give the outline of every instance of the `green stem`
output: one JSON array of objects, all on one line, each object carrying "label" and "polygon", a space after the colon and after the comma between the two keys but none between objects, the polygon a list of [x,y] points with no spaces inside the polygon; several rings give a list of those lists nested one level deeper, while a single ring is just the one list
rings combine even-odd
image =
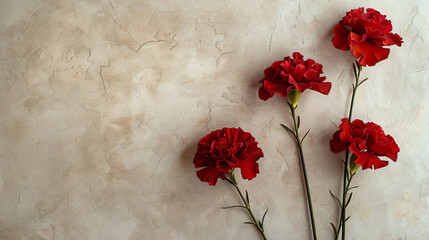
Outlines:
[{"label": "green stem", "polygon": [[266,236],[265,235],[263,227],[260,223],[255,217],[251,209],[249,201],[247,199],[247,194],[245,199],[238,185],[234,176],[234,172],[232,170],[230,173],[231,179],[226,178],[227,181],[234,186],[243,202],[251,218],[253,223],[256,227],[260,233],[262,237],[262,239],[267,240]]},{"label": "green stem", "polygon": [[313,210],[311,197],[306,168],[302,146],[302,141],[299,136],[299,132],[298,129],[299,127],[296,120],[295,109],[292,105],[293,104],[289,104],[294,125],[294,130],[295,134],[294,135],[299,153],[300,162],[301,162],[302,171],[304,179],[305,188],[310,215],[312,230],[313,240],[317,240],[317,236],[315,223]]},{"label": "green stem", "polygon": [[[350,174],[350,178],[347,179],[346,191],[345,189],[346,194],[344,195],[348,196],[348,192],[349,194],[351,180],[352,180],[355,173],[352,174],[351,172],[347,173]],[[342,221],[342,216],[344,215],[341,215],[341,216],[337,230],[335,233],[336,234],[336,238],[334,239],[338,239],[340,230],[341,230],[343,222]],[[348,207],[347,206],[347,203],[344,201],[349,201],[343,199],[343,202],[341,203],[341,207],[345,206],[344,208]],[[351,196],[350,197],[351,199]]]},{"label": "green stem", "polygon": [[[344,169],[343,180],[343,196],[342,201],[341,218],[341,222],[338,228],[338,232],[340,229],[342,225],[342,240],[346,239],[345,235],[346,229],[345,223],[346,221],[346,204],[345,204],[347,196],[348,188],[349,183],[347,185],[348,180],[347,176],[348,176],[349,154],[349,149],[347,149],[345,155]],[[362,70],[362,66],[360,65],[356,62],[356,68],[354,65],[355,84],[353,84],[353,91],[352,95],[348,120],[350,123],[352,120],[352,116],[354,104],[356,93],[358,88],[361,83],[359,83],[360,74]]]}]

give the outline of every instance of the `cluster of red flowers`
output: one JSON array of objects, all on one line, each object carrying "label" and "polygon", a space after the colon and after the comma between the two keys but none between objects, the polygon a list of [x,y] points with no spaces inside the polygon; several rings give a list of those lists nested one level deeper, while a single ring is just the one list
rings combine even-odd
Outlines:
[{"label": "cluster of red flowers", "polygon": [[[252,180],[259,172],[258,160],[263,157],[263,153],[252,135],[239,128],[224,128],[212,132],[199,141],[197,152],[193,161],[199,179],[211,185],[215,185],[219,179],[226,180],[236,188],[243,201],[244,206],[230,206],[234,207],[242,207],[248,210],[253,222],[248,222],[255,225],[262,237],[266,239],[263,227],[266,211],[260,222],[256,220],[251,210],[247,190],[245,199],[238,187],[233,170],[239,167],[243,179]],[[341,206],[341,220],[338,229],[332,225],[337,237],[342,226],[343,239],[345,239],[346,208],[351,198],[348,194],[351,178],[360,165],[364,169],[378,169],[388,165],[389,161],[379,158],[386,157],[396,162],[400,150],[392,136],[386,135],[380,126],[371,122],[366,123],[358,119],[352,121],[345,117],[330,141],[330,148],[332,152],[337,153],[347,150],[344,169],[343,196],[342,202],[335,196]],[[313,238],[317,240],[310,194],[301,144],[304,138],[299,138],[299,115],[296,122],[295,111],[301,93],[308,89],[316,91],[326,95],[330,92],[331,82],[325,82],[326,78],[323,74],[323,66],[312,59],[304,60],[303,55],[298,52],[294,52],[292,57],[288,56],[281,61],[276,61],[264,71],[264,77],[260,82],[259,97],[265,101],[277,94],[284,98],[288,97],[289,104],[294,124],[295,133],[285,125],[281,125],[294,136],[299,150],[312,225]],[[353,95],[350,110],[351,119],[356,88],[365,80],[358,82],[362,66],[372,66],[388,57],[390,50],[384,47],[394,45],[401,46],[402,38],[397,34],[392,33],[392,24],[386,17],[373,9],[358,8],[347,12],[346,16],[336,25],[334,32],[335,36],[332,40],[334,47],[344,51],[351,50],[358,63],[354,64],[356,82],[353,88]],[[351,158],[348,151],[352,152]],[[352,164],[348,165],[349,159]]]},{"label": "cluster of red flowers", "polygon": [[249,133],[244,131],[240,128],[224,128],[221,130],[217,130],[212,132],[200,140],[198,144],[198,149],[193,162],[196,168],[203,168],[197,171],[197,175],[201,181],[209,182],[209,185],[215,185],[220,177],[223,181],[225,178],[225,174],[232,170],[234,168],[240,168],[241,170],[242,177],[249,180],[253,179],[259,171],[257,160],[263,156],[263,152],[258,146],[253,136]]},{"label": "cluster of red flowers", "polygon": [[323,94],[328,94],[331,88],[331,82],[324,82],[326,78],[320,76],[323,72],[322,70],[323,66],[312,59],[304,60],[303,55],[298,52],[293,52],[293,58],[289,57],[285,57],[283,61],[276,61],[269,67],[265,69],[264,73],[265,77],[260,82],[262,85],[259,90],[259,96],[262,100],[266,100],[272,97],[276,93],[283,97],[287,97],[290,89],[296,89],[301,93],[307,89],[311,89],[319,92]]},{"label": "cluster of red flowers", "polygon": [[386,19],[386,16],[375,10],[370,8],[367,9],[366,14],[363,7],[346,12],[347,14],[337,25],[334,31],[335,35],[332,41],[334,46],[335,47],[344,51],[351,49],[356,59],[360,58],[359,64],[363,66],[372,66],[388,57],[390,50],[382,47],[394,45],[401,46],[402,38],[397,34],[392,34],[392,28],[391,21]]},{"label": "cluster of red flowers", "polygon": [[[259,171],[257,160],[263,156],[262,150],[258,147],[257,143],[250,133],[245,132],[239,128],[226,128],[212,132],[199,141],[197,152],[194,159],[195,168],[201,168],[197,172],[198,178],[214,186],[219,178],[225,179],[225,174],[235,168],[240,168],[244,179],[253,179]],[[345,51],[350,49],[361,65],[366,66],[372,66],[388,57],[389,50],[382,47],[396,44],[401,47],[402,39],[398,34],[393,34],[391,22],[374,9],[368,8],[365,13],[364,7],[348,11],[346,15],[335,27],[333,45],[337,48]],[[356,120],[350,123],[348,119],[343,119],[339,130],[334,135],[330,142],[331,150],[335,153],[343,151],[347,148],[357,156],[356,162],[364,169],[371,168],[380,168],[388,165],[388,161],[382,160],[378,157],[385,156],[396,161],[399,148],[390,135],[385,135],[381,127],[374,123],[365,123],[360,120]],[[287,97],[291,89],[295,89],[302,94],[308,88],[327,95],[331,88],[331,82],[325,82],[326,77],[321,76],[323,66],[311,59],[304,60],[303,55],[298,52],[294,52],[292,57],[288,56],[281,61],[276,61],[264,71],[264,78],[259,82],[263,84],[259,90],[259,96],[263,101],[271,98],[276,93],[283,97]]]},{"label": "cluster of red flowers", "polygon": [[348,148],[351,151],[357,156],[356,163],[362,166],[362,169],[373,168],[375,169],[384,167],[388,165],[388,161],[382,160],[378,156],[385,156],[396,162],[399,148],[394,139],[390,135],[386,135],[380,126],[371,122],[365,123],[361,120],[357,119],[350,123],[348,118],[344,118],[341,125],[338,127],[341,129],[334,133],[333,138],[330,142],[331,151],[335,153],[342,152]]}]

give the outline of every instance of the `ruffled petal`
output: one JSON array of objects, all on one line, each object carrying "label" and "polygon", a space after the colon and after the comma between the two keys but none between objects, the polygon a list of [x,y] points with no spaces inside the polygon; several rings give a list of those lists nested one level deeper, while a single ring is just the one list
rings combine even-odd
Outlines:
[{"label": "ruffled petal", "polygon": [[342,23],[338,23],[335,28],[334,31],[334,37],[332,40],[333,44],[335,48],[340,49],[344,51],[350,49],[348,42],[348,36],[350,33],[350,32],[347,28],[346,29]]},{"label": "ruffled petal", "polygon": [[215,167],[207,167],[197,171],[197,175],[200,180],[204,182],[208,182],[208,184],[212,186],[216,185],[217,181],[219,178],[223,180],[226,178],[225,175],[226,172],[218,171],[220,170]]},{"label": "ruffled petal", "polygon": [[243,160],[241,160],[238,167],[241,169],[241,174],[244,180],[245,179],[252,180],[259,172],[259,166],[257,162],[259,158],[263,157],[263,153],[260,149],[257,151],[252,152],[247,155],[247,159]]},{"label": "ruffled petal", "polygon": [[274,93],[271,93],[266,90],[264,86],[261,86],[259,89],[258,96],[259,94],[259,98],[265,101],[274,96]]},{"label": "ruffled petal", "polygon": [[388,161],[381,160],[379,157],[371,153],[367,152],[361,151],[357,148],[356,144],[352,144],[349,149],[357,156],[357,158],[354,162],[360,165],[361,165],[363,170],[366,169],[370,168],[372,169],[376,169],[384,167],[388,165]]},{"label": "ruffled petal", "polygon": [[351,42],[350,44],[351,50],[355,57],[358,58],[362,58],[359,60],[359,64],[363,66],[373,66],[377,63],[387,58],[391,50],[380,47],[379,47],[369,42],[360,43],[356,42]]},{"label": "ruffled petal", "polygon": [[288,75],[288,80],[289,78],[288,82],[293,86],[301,93],[308,88],[310,87],[307,84],[298,82],[296,81],[295,80],[291,75]]},{"label": "ruffled petal", "polygon": [[267,91],[272,93],[276,93],[283,97],[287,97],[288,93],[288,91],[291,86],[288,84],[273,82],[265,80],[264,82],[264,86]]},{"label": "ruffled petal", "polygon": [[334,153],[338,153],[343,151],[347,149],[349,145],[343,142],[336,140],[331,139],[330,142],[330,150]]},{"label": "ruffled petal", "polygon": [[310,89],[311,89],[326,95],[329,94],[331,87],[331,82],[311,82],[310,85]]}]

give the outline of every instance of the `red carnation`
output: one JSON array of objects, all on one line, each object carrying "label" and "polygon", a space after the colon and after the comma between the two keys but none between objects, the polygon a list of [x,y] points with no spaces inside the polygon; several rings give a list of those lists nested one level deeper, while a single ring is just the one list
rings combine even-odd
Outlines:
[{"label": "red carnation", "polygon": [[390,46],[395,44],[400,47],[403,39],[397,34],[392,34],[392,28],[391,21],[386,19],[386,16],[371,8],[367,8],[366,14],[364,11],[364,7],[351,10],[336,26],[334,32],[335,36],[332,40],[335,48],[345,51],[350,49],[355,57],[356,58],[360,58],[359,64],[363,66],[372,66],[388,57],[390,50],[382,46]]},{"label": "red carnation", "polygon": [[371,122],[365,123],[361,120],[357,119],[350,123],[349,123],[348,118],[344,118],[340,126],[338,131],[334,133],[333,138],[330,142],[330,147],[332,152],[337,153],[346,150],[347,148],[353,152],[358,158],[354,161],[363,167],[363,169],[372,168],[376,169],[384,167],[388,165],[388,161],[382,160],[378,156],[385,156],[396,162],[399,150],[400,150],[394,139],[390,135],[386,135],[380,126]]},{"label": "red carnation", "polygon": [[328,94],[331,87],[331,82],[323,82],[327,78],[319,76],[324,72],[322,71],[323,65],[316,63],[313,59],[304,60],[302,55],[298,52],[294,52],[293,55],[293,59],[290,57],[285,57],[283,61],[276,61],[264,71],[265,77],[260,82],[262,85],[259,90],[259,96],[262,100],[266,100],[272,97],[276,93],[283,97],[287,97],[290,89],[296,89],[301,93],[307,89],[311,89],[319,92],[323,94]]},{"label": "red carnation", "polygon": [[225,174],[234,168],[240,168],[242,177],[249,180],[253,179],[259,171],[257,160],[263,156],[263,153],[250,133],[244,131],[240,128],[224,128],[221,130],[217,130],[212,132],[200,140],[198,144],[198,149],[193,161],[195,168],[203,168],[197,171],[197,175],[201,181],[209,182],[209,185],[215,185],[218,179],[218,178],[225,179]]}]

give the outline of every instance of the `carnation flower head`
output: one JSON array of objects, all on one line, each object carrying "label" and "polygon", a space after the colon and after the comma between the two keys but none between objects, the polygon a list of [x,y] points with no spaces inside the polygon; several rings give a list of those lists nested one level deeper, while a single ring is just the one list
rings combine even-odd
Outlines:
[{"label": "carnation flower head", "polygon": [[362,169],[373,168],[375,169],[384,167],[388,165],[388,161],[378,158],[384,156],[390,158],[394,163],[397,159],[398,153],[400,150],[392,136],[386,135],[380,126],[371,122],[365,123],[361,120],[357,119],[350,123],[348,118],[343,118],[339,130],[335,132],[330,142],[331,151],[335,153],[342,152],[348,148],[357,158],[354,162],[362,166]]},{"label": "carnation flower head", "polygon": [[259,89],[259,97],[264,101],[274,96],[275,92],[282,97],[286,97],[289,95],[290,91],[295,89],[300,93],[304,92],[307,89],[311,89],[326,95],[329,93],[331,86],[331,82],[324,82],[327,78],[321,75],[323,66],[312,59],[304,60],[303,55],[298,52],[293,52],[293,58],[289,57],[285,57],[283,61],[276,61],[269,67],[264,70],[264,78],[259,82],[263,84]]},{"label": "carnation flower head", "polygon": [[195,168],[202,168],[196,172],[201,181],[207,182],[211,185],[215,185],[220,177],[223,181],[226,177],[224,175],[235,168],[240,168],[242,177],[249,180],[253,179],[259,172],[259,167],[257,161],[263,156],[263,152],[258,146],[258,144],[250,133],[244,131],[240,128],[224,128],[220,130],[213,131],[199,141],[197,152],[193,161]]},{"label": "carnation flower head", "polygon": [[402,42],[402,38],[397,34],[392,33],[392,28],[391,21],[386,19],[386,15],[383,15],[379,12],[371,8],[367,8],[366,13],[363,7],[362,8],[354,9],[348,12],[344,18],[337,24],[334,30],[335,37],[332,40],[335,48],[340,49],[344,51],[351,50],[355,58],[359,59],[359,64],[363,66],[372,66],[388,57],[390,50],[383,47],[394,45],[401,46]]}]

